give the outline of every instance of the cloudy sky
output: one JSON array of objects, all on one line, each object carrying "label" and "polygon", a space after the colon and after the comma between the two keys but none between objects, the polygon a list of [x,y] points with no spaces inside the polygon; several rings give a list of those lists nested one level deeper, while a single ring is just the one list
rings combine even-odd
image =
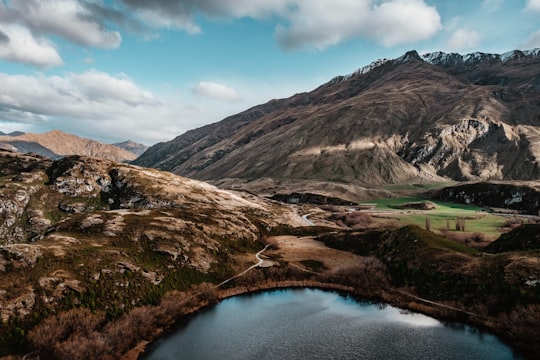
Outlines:
[{"label": "cloudy sky", "polygon": [[271,99],[291,96],[296,92],[308,91],[338,75],[347,74],[379,58],[394,58],[413,48],[420,52],[440,51],[465,53],[477,51],[496,53],[540,47],[540,0],[227,0],[0,0],[0,131],[42,132],[57,129],[106,142],[114,142],[130,139],[150,145],[159,141],[167,141],[190,129],[214,122]]}]

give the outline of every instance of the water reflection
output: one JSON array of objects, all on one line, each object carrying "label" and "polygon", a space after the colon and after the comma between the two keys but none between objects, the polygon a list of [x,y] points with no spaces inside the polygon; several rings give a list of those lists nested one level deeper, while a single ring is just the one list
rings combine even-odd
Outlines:
[{"label": "water reflection", "polygon": [[337,293],[308,289],[267,292],[228,299],[209,310],[200,313],[188,322],[157,342],[143,359],[360,359],[513,359],[512,351],[494,336],[481,333],[467,326],[460,328],[445,326],[440,322],[427,316],[408,312],[391,307],[358,302]]}]

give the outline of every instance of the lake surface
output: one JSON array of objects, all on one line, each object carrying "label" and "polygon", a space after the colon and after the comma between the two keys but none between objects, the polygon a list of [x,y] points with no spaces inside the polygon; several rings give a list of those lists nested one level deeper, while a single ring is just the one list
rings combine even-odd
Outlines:
[{"label": "lake surface", "polygon": [[175,329],[171,334],[158,340],[143,359],[149,360],[166,359],[325,359],[515,359],[511,349],[493,336],[463,325],[446,325],[435,319],[419,314],[410,313],[396,308],[359,302],[334,292],[310,289],[296,289],[274,291],[230,298],[211,308],[201,312]]}]

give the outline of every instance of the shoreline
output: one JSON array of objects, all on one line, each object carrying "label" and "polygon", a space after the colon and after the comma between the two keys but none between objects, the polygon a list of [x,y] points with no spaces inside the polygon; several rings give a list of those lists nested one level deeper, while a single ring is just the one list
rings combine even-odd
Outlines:
[{"label": "shoreline", "polygon": [[[397,289],[377,289],[372,292],[365,292],[361,289],[346,285],[320,281],[306,280],[285,280],[279,281],[267,280],[256,285],[237,286],[225,289],[217,289],[215,301],[200,300],[196,305],[191,306],[171,324],[160,329],[150,341],[144,340],[140,342],[123,356],[123,360],[137,360],[146,354],[148,347],[152,346],[159,338],[172,331],[177,323],[190,316],[194,316],[198,312],[206,308],[214,306],[226,299],[234,297],[282,289],[308,288],[341,292],[351,296],[357,300],[365,300],[380,303],[429,316],[441,322],[453,322],[471,326],[494,335],[517,355],[527,359],[527,354],[534,353],[532,349],[528,349],[525,343],[516,342],[516,337],[505,336],[505,329],[497,319],[474,314],[454,307],[425,300]],[[406,297],[410,298],[409,302]]]}]

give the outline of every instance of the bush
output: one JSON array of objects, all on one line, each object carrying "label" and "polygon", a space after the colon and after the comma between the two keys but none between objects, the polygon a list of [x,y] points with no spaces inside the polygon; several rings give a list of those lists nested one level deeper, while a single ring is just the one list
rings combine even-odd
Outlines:
[{"label": "bush", "polygon": [[347,213],[338,215],[336,219],[336,224],[342,226],[346,226],[353,229],[359,229],[368,227],[373,221],[371,216],[366,213],[357,211]]},{"label": "bush", "polygon": [[512,229],[520,226],[524,224],[524,223],[523,219],[517,217],[513,217],[511,218],[507,218],[505,222],[504,227],[508,228],[512,228]]}]

